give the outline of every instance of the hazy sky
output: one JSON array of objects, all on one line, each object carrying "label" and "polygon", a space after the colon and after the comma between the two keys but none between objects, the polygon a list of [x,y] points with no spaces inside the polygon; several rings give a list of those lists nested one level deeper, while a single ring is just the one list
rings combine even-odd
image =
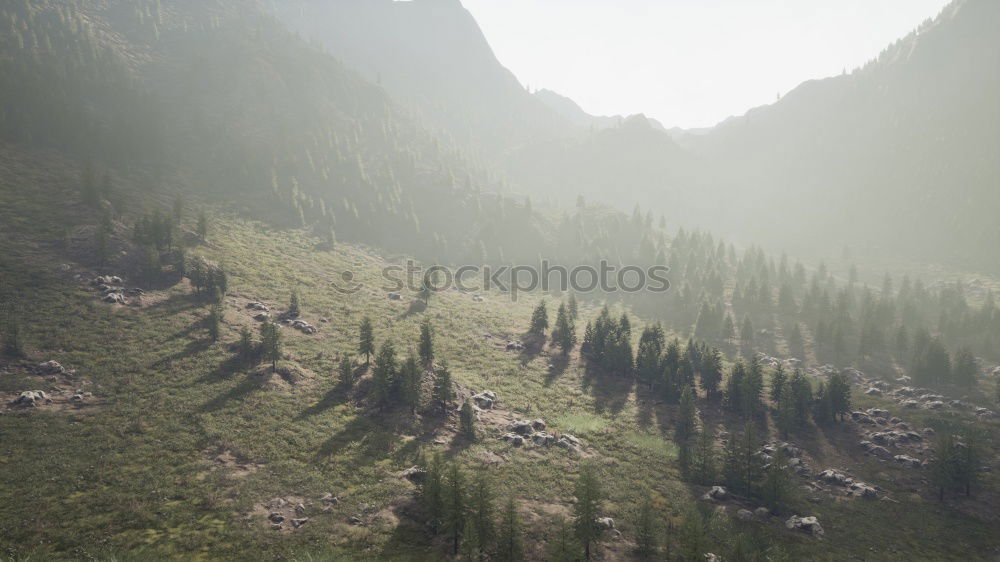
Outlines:
[{"label": "hazy sky", "polygon": [[645,113],[669,126],[696,127],[714,124],[731,115],[741,114],[752,107],[771,102],[805,80],[838,74],[864,64],[890,43],[912,31],[922,21],[937,15],[948,0],[461,0],[478,21],[500,61],[532,90],[547,88],[569,96],[590,113],[603,115]]}]

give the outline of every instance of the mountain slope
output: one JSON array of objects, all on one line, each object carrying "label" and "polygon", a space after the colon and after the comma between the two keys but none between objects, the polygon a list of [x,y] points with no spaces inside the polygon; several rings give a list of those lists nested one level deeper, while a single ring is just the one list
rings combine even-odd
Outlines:
[{"label": "mountain slope", "polygon": [[726,121],[707,134],[685,138],[686,144],[724,174],[719,183],[720,193],[738,213],[722,213],[728,231],[778,244],[794,231],[797,244],[783,244],[799,251],[838,244],[884,256],[893,254],[966,264],[997,264],[1000,230],[994,214],[1000,203],[1000,84],[1000,4],[986,0],[957,0],[936,19],[885,50],[876,60],[848,75],[806,82],[776,103]]},{"label": "mountain slope", "polygon": [[296,0],[275,5],[274,10],[289,26],[318,41],[332,53],[370,80],[379,82],[396,98],[414,108],[431,124],[449,134],[463,149],[490,161],[495,153],[537,137],[562,136],[576,129],[573,125],[527,92],[510,72],[500,64],[471,14],[456,0],[417,0],[398,2],[391,0],[351,1]]}]

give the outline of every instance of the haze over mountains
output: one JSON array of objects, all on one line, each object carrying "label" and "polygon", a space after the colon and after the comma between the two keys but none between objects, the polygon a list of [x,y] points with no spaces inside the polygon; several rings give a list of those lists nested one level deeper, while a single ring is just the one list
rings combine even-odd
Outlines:
[{"label": "haze over mountains", "polygon": [[705,227],[747,243],[764,243],[775,249],[836,254],[847,248],[856,254],[877,257],[891,255],[988,268],[997,263],[1000,228],[991,215],[1000,205],[1000,52],[1000,4],[986,0],[958,0],[919,30],[891,45],[865,67],[845,75],[806,82],[772,105],[756,108],[697,134],[670,133],[642,118],[607,120],[582,114],[570,100],[549,92],[528,93],[493,55],[475,21],[457,0],[302,2],[283,11],[284,19],[366,76],[379,79],[393,97],[422,110],[423,114],[505,173],[513,191],[570,201],[578,195],[612,202],[627,210],[637,203],[680,224]]}]

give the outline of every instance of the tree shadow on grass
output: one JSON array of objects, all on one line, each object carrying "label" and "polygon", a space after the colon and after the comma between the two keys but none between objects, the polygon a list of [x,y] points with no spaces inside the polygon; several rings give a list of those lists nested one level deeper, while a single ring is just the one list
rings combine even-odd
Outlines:
[{"label": "tree shadow on grass", "polygon": [[609,373],[602,369],[593,365],[588,362],[584,371],[583,389],[591,393],[594,398],[595,408],[595,413],[600,414],[607,412],[617,414],[622,411],[629,398],[635,383],[633,378],[620,376]]},{"label": "tree shadow on grass", "polygon": [[227,402],[244,398],[255,390],[261,388],[261,381],[249,374],[245,379],[229,390],[204,403],[198,410],[202,412],[209,412],[216,411],[222,408]]},{"label": "tree shadow on grass", "polygon": [[565,372],[569,364],[570,356],[567,354],[560,353],[555,355],[551,356],[551,363],[546,373],[544,381],[544,386],[549,387]]}]

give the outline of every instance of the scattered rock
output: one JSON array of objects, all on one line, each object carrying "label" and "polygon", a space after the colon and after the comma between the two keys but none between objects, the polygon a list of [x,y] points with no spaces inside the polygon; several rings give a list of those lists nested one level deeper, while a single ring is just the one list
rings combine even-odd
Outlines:
[{"label": "scattered rock", "polygon": [[770,509],[762,506],[755,509],[753,514],[760,518],[765,518],[769,517],[770,513]]},{"label": "scattered rock", "polygon": [[394,292],[389,292],[388,295],[389,300],[395,300],[397,301],[402,299],[402,297],[400,293]]},{"label": "scattered rock", "polygon": [[291,321],[290,326],[306,334],[314,334],[317,332],[316,328],[307,322],[301,319],[298,319]]},{"label": "scattered rock", "polygon": [[862,482],[852,482],[849,487],[851,494],[856,497],[871,498],[876,498],[878,494],[876,488]]},{"label": "scattered rock", "polygon": [[478,394],[472,396],[473,401],[480,409],[492,409],[497,400],[497,396],[493,391],[485,390]]},{"label": "scattered rock", "polygon": [[427,472],[425,469],[415,466],[413,466],[403,471],[399,476],[408,480],[414,483],[419,483],[423,481],[425,477]]},{"label": "scattered rock", "polygon": [[52,401],[44,391],[38,390],[34,390],[32,391],[23,391],[13,400],[9,404],[13,406],[34,407],[44,404],[52,403]]},{"label": "scattered rock", "polygon": [[501,440],[502,440],[516,447],[521,447],[524,443],[524,437],[515,433],[509,432],[501,436]]},{"label": "scattered rock", "polygon": [[815,537],[821,537],[824,535],[824,531],[817,518],[812,516],[802,517],[793,514],[785,523],[787,529],[792,530],[801,530]]},{"label": "scattered rock", "polygon": [[899,463],[908,468],[918,468],[922,466],[922,462],[918,459],[905,455],[897,455],[892,458],[895,462]]},{"label": "scattered rock", "polygon": [[268,519],[274,523],[281,523],[285,520],[285,516],[277,512],[273,512],[269,515]]},{"label": "scattered rock", "polygon": [[297,519],[292,519],[291,522],[294,528],[298,528],[306,524],[309,520],[308,518],[295,518]]},{"label": "scattered rock", "polygon": [[37,370],[41,375],[54,375],[73,374],[68,371],[59,363],[53,360],[49,360],[38,365]]},{"label": "scattered rock", "polygon": [[534,432],[534,428],[532,422],[525,420],[514,420],[507,425],[507,429],[512,432],[524,436],[529,436]]},{"label": "scattered rock", "polygon": [[615,522],[612,518],[608,517],[596,518],[595,522],[598,527],[603,530],[610,530],[615,529]]},{"label": "scattered rock", "polygon": [[254,301],[247,303],[246,309],[250,310],[254,310],[264,312],[269,312],[269,308],[262,303]]},{"label": "scattered rock", "polygon": [[255,315],[254,318],[257,321],[263,322],[268,320],[270,317],[269,313],[265,312],[262,312]]},{"label": "scattered rock", "polygon": [[710,490],[703,495],[701,499],[705,501],[725,501],[728,497],[728,492],[724,487],[720,486],[713,486]]},{"label": "scattered rock", "polygon": [[338,504],[340,500],[338,497],[334,496],[330,493],[325,493],[320,499],[321,502],[331,504]]},{"label": "scattered rock", "polygon": [[474,295],[472,298],[473,302],[484,302],[485,298],[479,295]]},{"label": "scattered rock", "polygon": [[510,351],[520,351],[524,349],[524,345],[520,341],[514,340],[510,340],[506,342],[505,350]]},{"label": "scattered rock", "polygon": [[348,519],[348,523],[352,525],[358,526],[363,525],[363,523],[362,519],[356,516],[352,516]]},{"label": "scattered rock", "polygon": [[842,473],[833,469],[826,469],[818,474],[819,478],[824,481],[839,486],[846,486],[852,483],[853,479]]},{"label": "scattered rock", "polygon": [[736,514],[737,519],[744,521],[749,521],[753,519],[753,514],[750,510],[744,509],[739,509]]},{"label": "scattered rock", "polygon": [[555,436],[542,431],[534,433],[531,437],[534,443],[545,446],[548,446],[555,443],[557,440]]},{"label": "scattered rock", "polygon": [[582,445],[581,441],[573,435],[569,434],[563,434],[556,443],[556,445],[568,450],[574,451],[578,451]]}]

